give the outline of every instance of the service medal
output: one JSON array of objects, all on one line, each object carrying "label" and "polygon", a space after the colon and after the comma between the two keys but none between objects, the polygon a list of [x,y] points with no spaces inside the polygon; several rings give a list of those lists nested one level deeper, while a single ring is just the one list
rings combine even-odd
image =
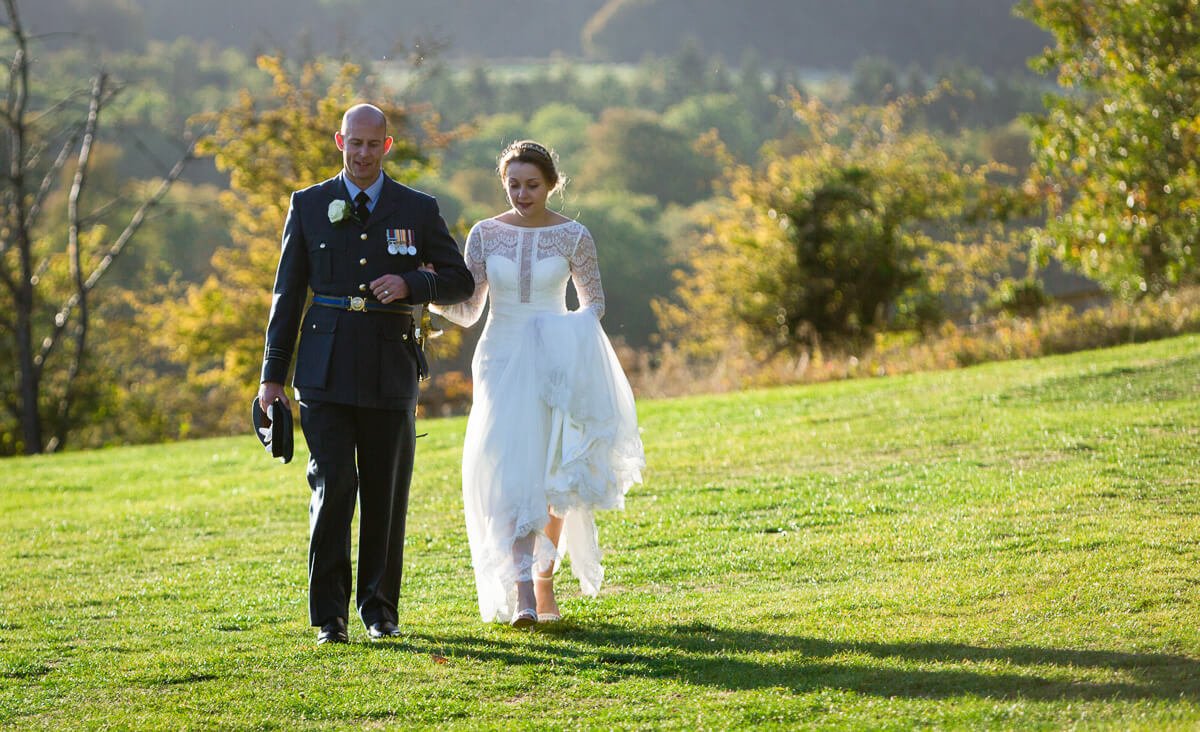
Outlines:
[{"label": "service medal", "polygon": [[401,244],[400,249],[401,253],[405,253],[411,256],[417,255],[417,250],[414,244],[415,238],[415,231],[410,229],[400,230],[400,240]]}]

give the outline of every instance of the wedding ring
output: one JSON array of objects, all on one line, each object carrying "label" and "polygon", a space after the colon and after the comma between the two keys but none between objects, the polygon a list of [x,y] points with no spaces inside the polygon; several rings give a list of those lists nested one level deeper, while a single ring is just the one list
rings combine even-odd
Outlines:
[{"label": "wedding ring", "polygon": [[390,294],[391,293],[387,290],[384,290],[383,293],[384,296],[389,296]]}]

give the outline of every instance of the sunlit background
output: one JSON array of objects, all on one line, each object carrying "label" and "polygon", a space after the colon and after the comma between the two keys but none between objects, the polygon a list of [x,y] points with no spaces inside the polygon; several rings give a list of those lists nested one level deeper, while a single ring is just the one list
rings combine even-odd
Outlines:
[{"label": "sunlit background", "polygon": [[[1079,331],[1072,314],[1111,303],[1145,303],[1195,281],[1194,108],[1186,51],[1146,53],[1132,70],[1104,65],[1142,38],[1175,37],[1174,49],[1194,47],[1197,30],[1184,22],[1196,3],[1124,3],[1105,9],[1052,0],[911,0],[690,2],[686,0],[514,0],[507,2],[320,0],[7,0],[3,51],[9,60],[27,42],[26,197],[8,198],[0,311],[24,314],[0,323],[0,352],[13,375],[1,388],[0,454],[234,433],[244,429],[243,405],[256,382],[279,234],[289,192],[338,172],[331,136],[341,110],[354,101],[371,100],[388,110],[399,141],[387,172],[436,196],[455,235],[506,207],[494,170],[497,152],[512,140],[531,136],[555,148],[569,185],[551,205],[588,225],[598,243],[609,308],[604,324],[642,397],[945,367],[1043,352],[1044,334],[1013,345],[999,331],[1058,312],[1049,330]],[[451,329],[432,347],[438,376],[426,386],[421,408],[429,415],[462,413],[471,398],[468,359],[477,332]],[[79,169],[89,98],[101,108],[72,217],[72,183]],[[1071,108],[1090,99],[1059,87],[1063,79],[1097,87],[1112,107]],[[1127,139],[1148,141],[1130,148],[1101,132],[1116,116]],[[159,183],[186,157],[182,173],[157,200]],[[1159,315],[1185,331],[1192,320],[1168,309]],[[1153,34],[1120,15],[1159,25]],[[1120,339],[1101,334],[1079,347]],[[134,215],[150,199],[144,222]]]}]

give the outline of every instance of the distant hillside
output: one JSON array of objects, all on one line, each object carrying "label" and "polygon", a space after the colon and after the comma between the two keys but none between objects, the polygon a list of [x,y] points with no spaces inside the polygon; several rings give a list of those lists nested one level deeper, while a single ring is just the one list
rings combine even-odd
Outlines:
[{"label": "distant hillside", "polygon": [[508,0],[502,3],[482,0],[18,0],[25,23],[39,33],[67,31],[82,34],[59,42],[82,43],[91,38],[102,47],[138,50],[150,39],[169,41],[184,35],[251,52],[282,50],[296,57],[318,52],[370,59],[394,54],[399,44],[410,47],[416,39],[437,39],[446,45],[441,55],[453,58],[521,59],[561,55],[619,61],[637,61],[648,55],[668,55],[692,38],[705,50],[736,64],[750,48],[767,64],[787,63],[814,68],[849,69],[863,55],[880,56],[903,66],[914,63],[930,69],[941,60],[957,60],[995,73],[1018,69],[1047,43],[1049,37],[1032,24],[1011,15],[1015,0],[566,0]]},{"label": "distant hillside", "polygon": [[928,69],[943,61],[959,61],[995,72],[1024,68],[1026,59],[1040,51],[1050,40],[1049,35],[1030,22],[1013,16],[1014,0],[744,0],[734,3],[681,0],[611,0],[589,21],[582,34],[583,48],[589,55],[610,60],[635,61],[650,50],[669,55],[691,36],[707,52],[719,53],[735,63],[751,48],[761,58],[816,68],[849,68],[863,56],[884,57],[903,67],[914,63]]},{"label": "distant hillside", "polygon": [[379,58],[393,53],[398,43],[410,46],[415,38],[434,38],[447,44],[444,55],[462,57],[546,57],[554,54],[581,55],[580,32],[590,17],[604,5],[604,0],[507,0],[503,3],[484,0],[17,0],[23,19],[38,32],[71,31],[93,37],[107,48],[135,48],[149,39],[169,41],[184,35],[251,52],[282,50],[297,57],[314,51],[363,58]]}]

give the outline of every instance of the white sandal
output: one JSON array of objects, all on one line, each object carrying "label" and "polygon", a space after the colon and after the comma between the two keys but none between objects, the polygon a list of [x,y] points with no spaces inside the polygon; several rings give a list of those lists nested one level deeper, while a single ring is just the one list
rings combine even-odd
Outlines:
[{"label": "white sandal", "polygon": [[527,608],[520,611],[516,614],[511,622],[512,627],[520,629],[530,627],[538,622],[539,616],[533,608]]}]

